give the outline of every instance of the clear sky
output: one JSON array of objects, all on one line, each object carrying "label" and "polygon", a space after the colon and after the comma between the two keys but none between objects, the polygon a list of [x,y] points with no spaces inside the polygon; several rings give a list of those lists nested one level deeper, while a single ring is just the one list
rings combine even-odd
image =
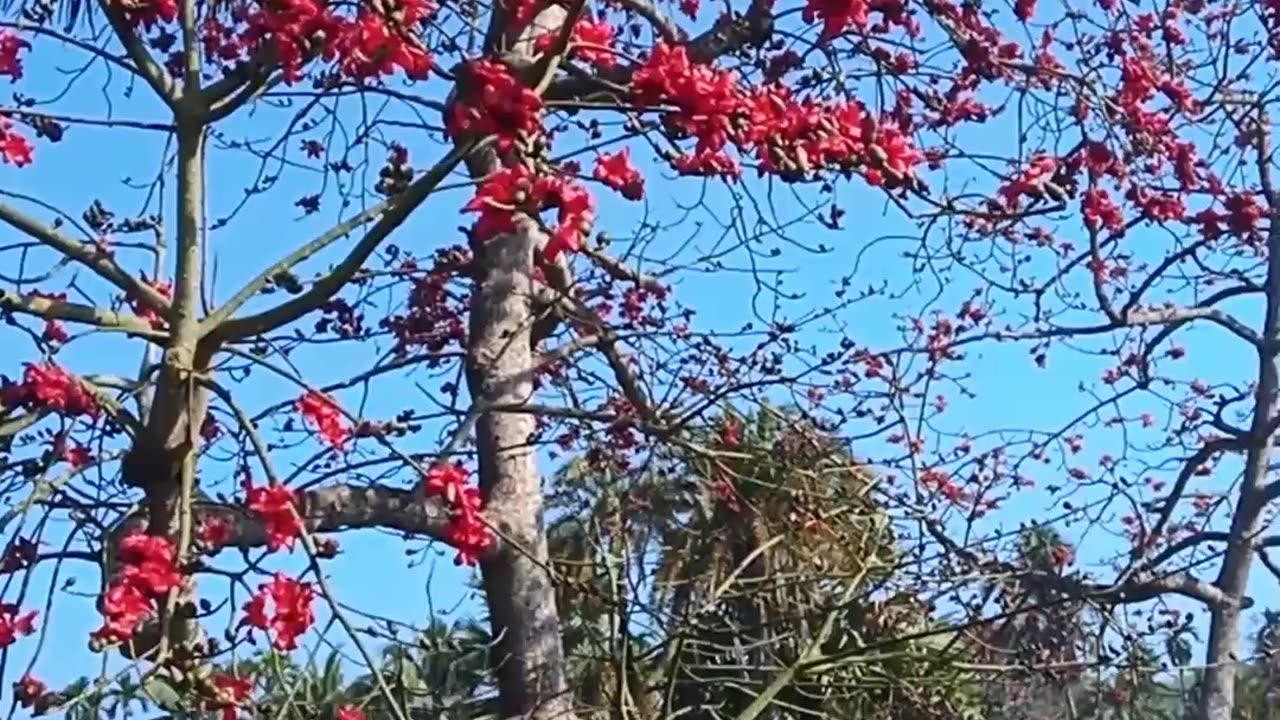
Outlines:
[{"label": "clear sky", "polygon": [[[838,282],[856,269],[854,288],[886,286],[887,291],[841,314],[858,344],[881,350],[899,345],[901,319],[935,307],[953,315],[983,280],[958,269],[939,275],[914,271],[904,253],[916,249],[917,226],[856,181],[839,189],[846,215],[843,229],[830,232],[812,220],[792,229],[793,238],[810,245],[826,244],[832,250],[818,256],[785,245],[773,268],[790,270],[785,287],[805,295],[790,312],[829,303]],[[1063,427],[1093,403],[1107,359],[1055,347],[1044,370],[1033,364],[1026,345],[985,343],[967,348],[965,386],[973,395],[947,391],[951,405],[936,425],[948,432],[973,434]],[[304,219],[292,203],[301,195],[319,191],[319,175],[303,167],[267,168],[265,174],[282,174],[274,190],[245,200],[245,190],[259,166],[243,152],[217,149],[211,154],[208,205],[211,222],[245,202],[232,221],[211,233],[209,259],[218,299],[225,299],[242,282],[334,221],[340,209],[331,196],[318,215]],[[152,179],[167,145],[164,132],[119,128],[71,127],[63,143],[36,142],[36,164],[23,170],[0,165],[0,190],[35,197],[76,217],[96,198],[122,217],[139,210],[146,194],[135,187]],[[401,539],[366,530],[342,535],[343,557],[326,565],[343,605],[423,625],[431,613],[454,618],[481,611],[464,572],[451,567],[452,552],[440,547],[426,564],[411,564]],[[74,586],[57,592],[38,673],[53,685],[95,671],[85,643],[98,621],[91,596],[99,588],[96,570],[68,565],[59,577],[76,579]],[[697,328],[735,329],[745,322],[754,287],[749,274],[689,272],[676,280],[676,300],[698,310]],[[142,86],[123,98],[124,79],[95,65],[50,110],[67,116],[164,121]],[[464,188],[432,197],[390,241],[423,256],[436,247],[463,241],[456,227],[467,221],[457,213],[469,194]],[[1191,352],[1178,370],[1179,376],[1248,382],[1252,358],[1215,329],[1187,331],[1182,342]],[[114,336],[75,341],[58,359],[77,372],[135,372],[141,346]],[[17,89],[42,101],[58,96],[83,59],[42,40],[29,58],[29,75]],[[371,348],[324,347],[300,352],[294,360],[316,386],[348,377],[377,355]],[[674,224],[703,187],[697,179],[674,180],[643,158],[648,177],[649,218]],[[1010,499],[985,527],[1043,520],[1055,512],[1042,488],[1068,482],[1057,463],[1033,470],[1040,488]],[[424,375],[383,382],[367,401],[366,416],[379,419],[425,403],[414,384]],[[1133,446],[1160,440],[1159,428],[1122,437],[1116,430],[1089,429],[1079,465],[1095,470],[1102,453],[1121,454],[1126,440]],[[261,149],[279,134],[285,112],[260,110],[226,126],[226,141],[252,137]],[[625,238],[642,218],[641,208],[610,198],[602,189],[599,227]],[[363,114],[375,115],[384,109],[348,98],[332,124],[319,127],[313,136],[337,128],[327,143],[337,153]],[[296,396],[296,390],[256,376],[234,388],[254,409]],[[1010,121],[1000,120],[970,131],[966,146],[1012,155]],[[1079,555],[1082,566],[1106,561],[1124,545],[1093,528]],[[4,331],[0,372],[17,375],[32,349],[16,333]],[[401,130],[393,137],[408,145],[419,168],[443,154],[420,130]],[[690,220],[661,232],[653,248],[676,247],[693,235],[694,222],[708,219],[695,212]],[[415,453],[438,447],[438,427],[428,427],[404,444]],[[227,465],[208,469],[208,491],[234,492]],[[839,338],[814,327],[799,338],[827,350]],[[782,217],[799,212],[788,187],[773,191]],[[1275,596],[1276,586],[1256,573],[1255,593],[1263,607]],[[140,252],[120,253],[127,269],[150,272],[150,261]],[[374,147],[363,187],[372,187],[383,150]],[[873,460],[888,450],[875,439],[854,447]],[[1208,486],[1226,488],[1235,469],[1225,463]],[[728,213],[725,190],[711,188],[713,212]],[[276,461],[287,472],[306,453],[283,451]],[[8,662],[25,662],[34,642],[16,644]],[[218,579],[204,580],[207,598],[226,597]],[[304,133],[288,139],[289,162],[302,161],[297,146]],[[46,587],[52,569],[42,568],[33,575],[32,588]],[[79,271],[67,270],[45,289],[60,288]],[[1133,243],[1154,242],[1154,233],[1139,230],[1130,237]],[[1171,479],[1176,469],[1168,463],[1147,473]],[[13,271],[14,252],[0,256],[0,271]],[[0,246],[18,240],[15,231],[0,228]],[[1104,516],[1114,529],[1123,510],[1116,507]],[[1067,539],[1075,542],[1085,526],[1064,528]],[[692,242],[709,246],[711,226]],[[362,400],[356,393],[338,395],[349,406]],[[1079,496],[1096,497],[1102,490],[1084,486]],[[28,204],[27,209],[48,220],[51,214]],[[1079,233],[1078,224],[1063,223],[1064,233]],[[365,319],[376,324],[379,311],[369,308]],[[328,637],[349,646],[336,628]],[[1106,346],[1104,341],[1085,341],[1083,348]],[[321,269],[332,253],[307,267]],[[1003,322],[1021,323],[1013,310]]]}]

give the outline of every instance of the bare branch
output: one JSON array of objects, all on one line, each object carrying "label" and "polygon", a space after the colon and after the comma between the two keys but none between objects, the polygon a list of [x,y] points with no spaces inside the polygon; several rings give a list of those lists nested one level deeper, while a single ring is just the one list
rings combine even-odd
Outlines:
[{"label": "bare branch", "polygon": [[44,225],[10,205],[0,202],[0,220],[94,271],[98,275],[132,297],[138,298],[160,311],[167,312],[170,306],[170,302],[154,289],[119,266],[112,257],[97,246],[76,241],[54,228]]}]

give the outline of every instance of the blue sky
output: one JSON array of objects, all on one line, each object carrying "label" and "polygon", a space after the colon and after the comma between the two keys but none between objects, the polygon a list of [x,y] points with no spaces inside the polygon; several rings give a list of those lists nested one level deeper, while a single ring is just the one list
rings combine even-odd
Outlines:
[{"label": "blue sky", "polygon": [[[903,253],[913,248],[903,238],[920,234],[915,224],[856,182],[838,190],[846,216],[843,230],[830,231],[811,221],[791,230],[797,240],[834,248],[820,257],[786,247],[773,268],[790,271],[785,286],[806,295],[791,311],[828,304],[840,279],[857,268],[854,287],[886,285],[892,292],[864,301],[842,315],[855,342],[878,350],[900,345],[899,323],[927,306],[953,313],[983,282],[958,269],[939,277],[913,272]],[[951,403],[938,427],[955,433],[1057,429],[1090,405],[1106,360],[1061,348],[1052,350],[1046,371],[1035,368],[1023,343],[971,345],[962,366],[972,398],[948,391]],[[77,217],[95,197],[123,217],[142,208],[146,193],[128,187],[153,177],[165,149],[165,135],[153,131],[73,127],[62,144],[37,143],[35,166],[19,170],[0,165],[0,189],[32,195]],[[367,531],[342,535],[343,557],[326,565],[342,604],[423,625],[431,612],[456,618],[479,610],[466,573],[452,568],[450,551],[437,547],[428,563],[411,566],[399,538]],[[304,219],[292,204],[298,196],[318,190],[319,175],[296,166],[285,171],[277,189],[249,200],[232,222],[210,234],[211,269],[216,268],[215,292],[220,300],[270,262],[317,234],[338,217],[338,204],[330,197],[318,215]],[[60,577],[75,576],[75,588],[57,594],[39,673],[53,684],[69,680],[97,666],[86,650],[86,637],[99,621],[86,594],[97,588],[96,572],[67,566]],[[698,310],[697,329],[735,329],[743,324],[754,287],[749,275],[718,272],[684,274],[676,281],[675,299]],[[122,97],[123,79],[96,66],[75,81],[75,89],[50,106],[50,111],[70,115],[158,121],[164,117],[140,86],[129,100]],[[467,221],[457,212],[468,196],[465,188],[433,196],[390,241],[423,256],[436,247],[463,241],[455,228]],[[1178,369],[1179,376],[1246,382],[1252,371],[1246,353],[1233,350],[1217,329],[1195,329],[1182,336],[1190,354]],[[240,204],[258,166],[242,153],[216,150],[211,155],[208,204],[211,222]],[[78,373],[135,371],[141,347],[109,335],[77,340],[59,359]],[[57,95],[81,59],[73,53],[39,41],[19,89],[44,101]],[[293,359],[315,385],[345,378],[376,355],[368,348],[325,348],[301,353]],[[702,186],[694,179],[673,180],[643,159],[648,178],[648,214],[672,223]],[[420,375],[382,383],[365,407],[368,417],[386,417],[424,403],[413,382],[426,380]],[[985,527],[1013,527],[1054,513],[1046,494],[1038,489],[1013,498]],[[286,118],[283,112],[259,109],[227,125],[228,137],[254,136],[264,147]],[[641,219],[641,209],[601,192],[600,227],[624,238]],[[297,391],[258,375],[234,388],[240,397],[252,399],[251,411],[296,396]],[[966,132],[965,146],[1012,154],[1010,123],[1002,120]],[[1087,448],[1079,464],[1093,469],[1102,452],[1118,453],[1125,442],[1115,431],[1085,429]],[[1124,546],[1093,530],[1081,551],[1081,564],[1102,563]],[[336,149],[353,122],[382,110],[350,101],[344,105],[328,143]],[[441,155],[439,147],[419,133],[403,131],[395,138],[408,145],[416,168]],[[234,492],[229,466],[209,466],[206,479],[210,491]],[[6,358],[0,370],[15,376],[30,350],[11,331],[3,336],[20,350]],[[654,248],[676,247],[693,233],[688,223],[662,232]],[[437,427],[404,442],[408,451],[429,452],[438,445]],[[1056,464],[1035,470],[1040,486],[1067,483]],[[839,339],[816,326],[799,337],[826,349]],[[142,253],[120,254],[127,269],[150,273],[150,262]],[[783,216],[800,210],[787,187],[774,188]],[[374,146],[361,187],[372,187],[383,151]],[[1264,607],[1276,588],[1258,572],[1255,592]],[[276,460],[286,474],[306,453],[284,451]],[[881,444],[865,443],[854,450],[873,459],[889,451]],[[204,580],[206,597],[225,598],[217,579]],[[1138,231],[1129,239],[1136,244],[1160,242],[1154,232]],[[712,210],[722,214],[726,192],[711,188]],[[17,645],[8,662],[24,661],[34,642]],[[1129,443],[1155,442],[1156,431],[1134,431]],[[33,575],[32,588],[46,587],[51,570],[42,568]],[[303,135],[289,139],[290,162],[301,160],[296,146]],[[1209,482],[1226,487],[1228,464]],[[319,270],[336,255],[328,253],[307,267]],[[12,231],[0,230],[0,245],[16,240]],[[341,394],[348,406],[362,400],[357,394]],[[1099,488],[1083,487],[1081,497],[1097,496]],[[693,242],[707,246],[713,228]],[[1172,465],[1151,471],[1172,478]],[[349,646],[336,628],[329,637]],[[371,307],[366,318],[375,323],[379,313]],[[1069,541],[1083,529],[1066,528]],[[1106,515],[1113,527],[1121,510]],[[285,562],[299,568],[299,557]]]}]

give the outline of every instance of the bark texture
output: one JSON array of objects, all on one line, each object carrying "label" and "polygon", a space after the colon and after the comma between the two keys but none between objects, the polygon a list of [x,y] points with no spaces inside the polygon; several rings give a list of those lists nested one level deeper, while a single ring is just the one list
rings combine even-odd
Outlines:
[{"label": "bark texture", "polygon": [[[496,554],[481,563],[483,582],[495,644],[491,652],[503,718],[572,718],[573,704],[566,679],[557,610],[544,530],[541,480],[530,441],[535,431],[535,417],[532,413],[487,412],[478,419],[476,433],[481,491],[484,496],[486,516],[496,524],[504,542]],[[531,345],[534,252],[541,235],[532,221],[525,219],[516,233],[500,236],[483,244],[471,313],[467,376],[472,401],[516,407],[532,400],[534,359]]]},{"label": "bark texture", "polygon": [[1255,392],[1252,422],[1248,434],[1245,470],[1221,568],[1215,584],[1228,601],[1212,606],[1205,672],[1198,711],[1198,720],[1231,720],[1236,703],[1235,688],[1242,637],[1242,625],[1245,596],[1257,543],[1261,515],[1274,493],[1268,482],[1276,414],[1280,404],[1280,368],[1277,364],[1277,355],[1280,351],[1280,213],[1275,208],[1274,197],[1272,201],[1268,247],[1266,306],[1258,352],[1258,382]]}]

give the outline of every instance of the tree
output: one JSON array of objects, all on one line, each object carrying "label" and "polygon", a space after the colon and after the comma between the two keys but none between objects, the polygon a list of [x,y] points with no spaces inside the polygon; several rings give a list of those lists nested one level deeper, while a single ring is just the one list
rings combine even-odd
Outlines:
[{"label": "tree", "polygon": [[[115,652],[230,713],[247,693],[241,677],[207,674],[209,662],[263,632],[278,652],[292,651],[315,624],[315,603],[357,637],[324,571],[339,531],[382,529],[441,540],[480,570],[500,716],[545,718],[582,715],[569,678],[537,449],[549,440],[619,471],[662,461],[724,403],[746,408],[788,392],[829,432],[874,444],[896,542],[909,548],[932,595],[974,628],[988,624],[993,577],[1106,608],[1099,631],[1139,648],[1135,633],[1108,619],[1132,606],[1159,615],[1177,598],[1202,603],[1210,615],[1198,720],[1231,718],[1254,558],[1278,542],[1267,530],[1280,487],[1269,471],[1280,381],[1280,287],[1269,118],[1279,7],[1214,0],[1127,7],[1110,0],[1079,8],[934,0],[654,5],[643,0],[485,3],[139,0],[31,1],[0,24],[0,70],[23,88],[0,118],[0,151],[8,188],[0,218],[17,239],[3,246],[7,343],[28,363],[3,387],[10,521],[25,518],[5,557],[11,572],[91,562],[103,577],[94,649]],[[1027,344],[1037,365],[1077,348],[1087,358],[1052,375],[1055,385],[1083,383],[1096,398],[1052,427],[952,427],[943,414],[998,342]],[[799,222],[837,229],[879,202],[913,223],[902,271],[912,295],[861,285],[865,268],[853,263],[831,295],[806,307],[773,259],[811,262],[831,248],[798,233]],[[1111,528],[1129,545],[1075,543],[1101,570],[1068,574],[1020,564],[999,510],[1029,495],[1032,460],[1059,462],[1042,491],[1063,527]],[[138,132],[161,159],[151,182],[97,198],[40,172],[61,143],[91,153]],[[238,233],[275,234],[285,214],[266,200],[270,189],[302,192],[293,207],[317,233],[264,262],[255,236],[250,267],[221,272],[214,255]],[[739,330],[714,329],[679,302],[682,276],[753,295]],[[703,225],[690,244],[671,239],[678,226],[629,213],[668,170],[703,195],[675,215]],[[900,341],[863,337],[849,324],[880,298],[901,318]],[[1202,326],[1245,349],[1251,367],[1193,362]],[[36,631],[25,579],[2,615],[5,643]],[[384,402],[411,383],[391,378],[417,369],[431,379],[399,415]],[[246,605],[195,587],[197,576],[220,577],[252,594]],[[455,246],[434,218],[460,210],[474,220]],[[636,219],[634,236],[609,241],[610,217]],[[339,364],[342,376],[319,382],[307,356]],[[268,581],[254,552],[233,570],[209,562],[264,548]],[[228,641],[209,635],[216,613],[230,614]],[[1096,471],[1074,458],[1087,443],[1101,449]],[[305,579],[280,551],[299,549],[308,557]],[[724,551],[750,534],[730,522]],[[47,705],[31,677],[22,697]],[[854,236],[858,254],[877,244]]]},{"label": "tree", "polygon": [[[836,438],[795,409],[784,411],[765,405],[754,415],[723,414],[678,448],[629,473],[614,473],[581,461],[571,466],[549,506],[563,519],[551,528],[553,555],[571,581],[560,596],[560,606],[578,610],[567,617],[566,651],[579,668],[572,685],[604,707],[633,704],[638,717],[771,717],[960,718],[977,711],[967,673],[958,670],[946,640],[956,634],[932,612],[918,584],[924,565],[897,547],[889,514],[876,506],[881,492],[871,472]],[[629,698],[608,697],[626,687]]]},{"label": "tree", "polygon": [[[936,619],[914,587],[919,564],[898,556],[885,514],[874,510],[875,478],[835,440],[797,413],[765,407],[754,418],[725,413],[696,437],[700,452],[687,448],[648,467],[620,473],[579,458],[565,465],[547,508],[559,520],[548,530],[550,554],[562,580],[558,588],[569,682],[586,708],[625,709],[634,717],[748,717],[794,718],[827,715],[884,719],[980,717],[972,673],[959,670],[946,640],[956,634]],[[389,647],[379,672],[411,717],[489,718],[481,660],[492,639],[474,626],[449,628],[438,623],[416,638]],[[387,712],[376,683],[367,676],[344,686],[335,656],[322,665],[242,674],[265,675],[269,684],[253,705],[275,717],[311,717],[357,703],[378,716]]]}]

